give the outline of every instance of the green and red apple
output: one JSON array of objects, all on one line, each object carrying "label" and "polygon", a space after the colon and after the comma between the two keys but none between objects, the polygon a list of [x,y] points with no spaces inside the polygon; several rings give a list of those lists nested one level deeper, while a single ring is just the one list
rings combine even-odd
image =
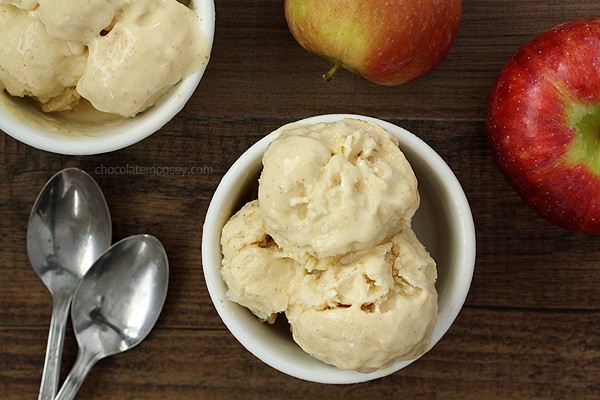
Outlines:
[{"label": "green and red apple", "polygon": [[311,52],[331,60],[335,65],[325,78],[329,79],[340,66],[363,76],[369,80],[382,85],[398,85],[415,79],[428,72],[441,62],[448,52],[458,32],[461,16],[461,0],[284,0],[285,14],[290,31],[301,46]]},{"label": "green and red apple", "polygon": [[517,192],[538,214],[557,225],[572,231],[600,234],[600,19],[581,19],[556,26],[538,36],[518,50],[501,71],[492,90],[487,117],[487,130],[493,155],[500,169]]}]

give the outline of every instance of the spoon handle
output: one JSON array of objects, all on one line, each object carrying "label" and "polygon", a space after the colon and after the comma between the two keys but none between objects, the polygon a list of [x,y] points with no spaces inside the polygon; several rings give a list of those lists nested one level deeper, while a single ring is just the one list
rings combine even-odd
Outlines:
[{"label": "spoon handle", "polygon": [[74,399],[77,393],[91,369],[100,358],[97,354],[86,351],[86,349],[80,347],[78,355],[74,365],[60,390],[54,399],[55,400],[70,400]]},{"label": "spoon handle", "polygon": [[53,300],[52,312],[44,365],[39,395],[38,400],[52,400],[56,394],[59,386],[60,368],[62,354],[69,307],[72,296],[56,296]]}]

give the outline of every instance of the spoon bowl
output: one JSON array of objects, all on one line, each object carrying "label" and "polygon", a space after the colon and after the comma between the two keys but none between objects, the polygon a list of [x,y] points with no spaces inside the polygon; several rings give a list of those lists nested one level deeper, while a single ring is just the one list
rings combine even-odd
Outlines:
[{"label": "spoon bowl", "polygon": [[157,321],[165,301],[168,284],[168,261],[166,253],[160,241],[151,235],[135,235],[122,240],[114,245],[97,260],[84,277],[74,295],[71,312],[73,326],[79,347],[77,359],[63,386],[55,398],[59,400],[73,399],[93,365],[102,358],[123,352],[139,344],[149,333]]},{"label": "spoon bowl", "polygon": [[110,216],[105,199],[98,185],[86,172],[76,168],[67,168],[54,175],[46,184],[36,199],[30,215],[27,233],[27,253],[31,264],[52,295],[52,314],[44,367],[39,395],[39,399],[53,399],[58,387],[61,358],[69,306],[75,291],[83,276],[97,258],[110,246],[112,231]]}]

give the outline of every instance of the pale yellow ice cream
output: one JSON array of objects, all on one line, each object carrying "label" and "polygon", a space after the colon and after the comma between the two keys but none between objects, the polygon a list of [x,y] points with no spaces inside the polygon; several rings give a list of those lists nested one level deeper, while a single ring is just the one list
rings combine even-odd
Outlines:
[{"label": "pale yellow ice cream", "polygon": [[68,110],[79,101],[80,95],[74,90],[78,80],[84,72],[86,59],[83,55],[74,55],[66,42],[54,38],[48,35],[43,24],[39,20],[30,17],[26,10],[22,10],[13,6],[0,3],[0,81],[10,95],[22,97],[28,96],[36,99],[41,104],[43,111],[53,111]]},{"label": "pale yellow ice cream", "polygon": [[438,310],[435,284],[437,275],[435,263],[408,226],[393,237],[392,241],[378,246],[348,264],[334,263],[324,271],[316,271],[307,275],[300,286],[299,294],[286,313],[291,326],[294,340],[308,353],[327,363],[343,369],[371,372],[397,359],[411,359],[420,355],[428,349],[430,335]]},{"label": "pale yellow ice cream", "polygon": [[[125,17],[128,13],[125,8],[129,2],[125,0],[88,0],[84,1],[78,0],[37,0],[38,5],[32,15],[43,23],[51,36],[69,42],[74,46],[78,44],[87,45],[102,36],[103,31],[108,32],[113,24],[113,21],[117,21],[122,17],[117,14],[123,12]],[[140,7],[147,8],[155,2],[143,0],[138,2]]]},{"label": "pale yellow ice cream", "polygon": [[399,148],[396,138],[377,125],[360,120],[347,119],[334,123],[297,127],[285,131],[270,145],[263,158],[264,167],[260,180],[259,195],[260,207],[266,219],[269,232],[279,244],[285,247],[293,246],[318,257],[324,257],[340,255],[353,251],[368,249],[392,237],[397,232],[409,223],[419,204],[416,178],[407,160]]},{"label": "pale yellow ice cream", "polygon": [[[1,23],[0,28],[0,81],[11,95],[34,97],[42,103],[44,111],[58,111],[71,109],[77,105],[80,97],[86,98],[97,110],[131,118],[151,106],[175,84],[207,63],[211,45],[200,31],[197,13],[175,0],[91,0],[82,2],[78,0],[46,0],[30,1],[0,0]],[[66,97],[56,107],[44,104],[58,96]]]},{"label": "pale yellow ice cream", "polygon": [[295,261],[279,248],[266,233],[265,222],[260,212],[257,200],[247,204],[230,219],[223,229],[221,244],[224,257],[223,261],[222,274],[228,286],[227,297],[249,309],[262,320],[273,324],[277,314],[286,310],[293,293],[299,285],[303,275],[303,270],[296,265]]},{"label": "pale yellow ice cream", "polygon": [[307,353],[324,362],[342,369],[370,372],[397,360],[412,359],[427,351],[438,310],[435,284],[437,277],[435,262],[414,234],[410,222],[419,202],[416,179],[408,162],[389,133],[377,125],[361,121],[347,119],[336,123],[289,128],[271,143],[263,159],[263,170],[259,185],[259,199],[249,203],[230,219],[223,229],[221,241],[223,256],[222,275],[229,290],[227,294],[230,299],[248,308],[264,321],[273,322],[277,313],[286,313],[294,339]]}]

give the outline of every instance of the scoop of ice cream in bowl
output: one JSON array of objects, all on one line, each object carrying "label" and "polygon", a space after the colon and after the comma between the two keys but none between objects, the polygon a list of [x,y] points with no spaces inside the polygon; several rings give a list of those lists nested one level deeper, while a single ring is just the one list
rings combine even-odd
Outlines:
[{"label": "scoop of ice cream in bowl", "polygon": [[131,0],[78,2],[67,0],[10,0],[0,2],[0,130],[22,142],[40,149],[61,154],[95,154],[117,150],[135,143],[158,131],[182,109],[196,89],[209,61],[214,34],[215,13],[213,0],[191,0],[187,6],[175,0],[151,0],[140,2]]},{"label": "scoop of ice cream in bowl", "polygon": [[400,370],[431,350],[451,326],[463,305],[470,286],[475,261],[475,232],[469,204],[459,182],[443,159],[421,139],[402,128],[381,120],[364,116],[335,114],[312,117],[280,127],[247,150],[224,175],[211,201],[203,227],[202,262],[207,287],[218,314],[235,338],[252,353],[267,364],[289,375],[305,380],[324,383],[355,383],[379,378]]}]

